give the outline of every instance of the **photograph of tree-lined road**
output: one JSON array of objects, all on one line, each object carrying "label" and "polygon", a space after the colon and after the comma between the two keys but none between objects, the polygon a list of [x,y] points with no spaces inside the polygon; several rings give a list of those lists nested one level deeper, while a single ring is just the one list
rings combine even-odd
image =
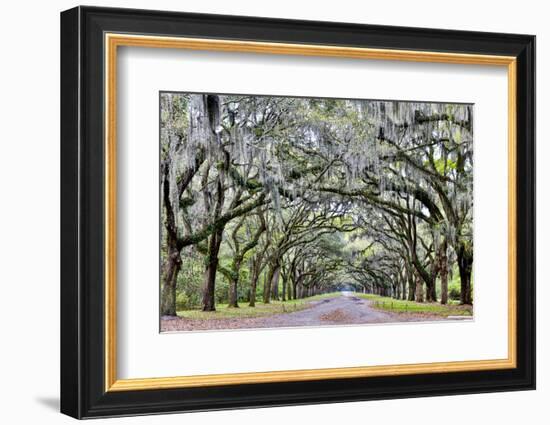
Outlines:
[{"label": "photograph of tree-lined road", "polygon": [[160,194],[161,228],[160,331],[183,331],[308,326],[470,319],[473,311],[473,228],[473,128],[472,105],[417,102],[181,93],[161,92],[160,97]]}]

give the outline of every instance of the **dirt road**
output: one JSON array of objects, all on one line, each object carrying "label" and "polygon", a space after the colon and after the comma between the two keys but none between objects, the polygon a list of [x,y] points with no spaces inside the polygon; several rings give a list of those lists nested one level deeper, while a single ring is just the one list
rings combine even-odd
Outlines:
[{"label": "dirt road", "polygon": [[422,321],[445,320],[444,317],[402,313],[398,314],[378,310],[370,307],[370,301],[353,296],[352,293],[342,292],[342,296],[310,302],[311,306],[303,310],[288,313],[252,318],[239,318],[198,320],[179,318],[161,320],[162,331],[184,331],[207,330],[269,328],[307,326],[318,326],[354,324],[404,322],[409,321]]}]

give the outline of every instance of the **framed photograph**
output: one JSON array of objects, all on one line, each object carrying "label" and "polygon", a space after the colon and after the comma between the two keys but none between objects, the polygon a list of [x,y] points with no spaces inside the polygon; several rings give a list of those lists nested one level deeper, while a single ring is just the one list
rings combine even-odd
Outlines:
[{"label": "framed photograph", "polygon": [[61,13],[61,250],[61,412],[80,418],[535,389],[535,36],[120,9],[78,7]]}]

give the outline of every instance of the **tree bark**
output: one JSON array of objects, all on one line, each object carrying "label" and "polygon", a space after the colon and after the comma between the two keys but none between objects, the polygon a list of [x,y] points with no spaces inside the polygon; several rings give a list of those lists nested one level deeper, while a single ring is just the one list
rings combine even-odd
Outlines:
[{"label": "tree bark", "polygon": [[278,300],[279,296],[279,283],[280,271],[281,267],[279,263],[277,263],[274,270],[272,279],[271,284],[271,299]]},{"label": "tree bark", "polygon": [[[219,261],[218,256],[224,229],[226,222],[218,222],[221,216],[225,199],[225,191],[224,186],[225,174],[229,165],[229,160],[228,155],[223,150],[220,136],[217,131],[220,121],[220,112],[219,97],[214,95],[202,96],[202,103],[201,107],[205,110],[208,118],[207,123],[210,133],[212,139],[210,143],[222,151],[223,161],[216,166],[218,172],[215,183],[215,193],[214,197],[205,187],[203,194],[208,215],[207,221],[210,225],[212,229],[211,235],[209,236],[207,254],[205,260],[205,275],[204,279],[202,307],[203,311],[215,311],[215,293],[216,275]],[[205,181],[208,175],[207,173],[204,177]],[[212,205],[212,198],[216,199]]]},{"label": "tree bark", "polygon": [[176,316],[176,287],[178,274],[180,270],[182,261],[180,256],[181,248],[178,243],[177,229],[175,212],[170,199],[170,182],[169,175],[171,164],[168,162],[163,164],[163,199],[166,215],[165,227],[166,233],[167,255],[166,262],[164,268],[164,279],[161,296],[161,303],[160,314],[163,316]]},{"label": "tree bark", "polygon": [[301,278],[300,277],[296,283],[296,299],[300,299],[303,298],[304,293],[304,289]]},{"label": "tree bark", "polygon": [[251,259],[252,264],[251,268],[252,272],[250,286],[250,295],[249,306],[255,308],[257,283],[259,278],[260,272],[260,268],[256,261],[252,260]]},{"label": "tree bark", "polygon": [[415,301],[416,284],[413,271],[411,265],[407,264],[406,268],[408,287],[408,298],[406,298],[410,301]]},{"label": "tree bark", "polygon": [[234,264],[232,270],[232,276],[229,283],[229,288],[228,307],[239,308],[238,301],[238,286],[240,269],[241,265],[241,261],[237,260]]},{"label": "tree bark", "polygon": [[205,275],[203,288],[202,311],[215,311],[215,285],[217,268],[219,260],[218,256],[222,238],[223,230],[218,230],[212,234],[209,240],[209,245],[205,268]]},{"label": "tree bark", "polygon": [[[242,247],[239,240],[238,233],[244,222],[245,218],[242,219],[233,230],[232,235],[234,249],[234,253],[230,272],[229,299],[228,307],[234,307],[238,308],[238,289],[240,277],[240,269],[243,261],[246,254],[257,246],[259,240],[261,235],[266,229],[266,223],[262,212],[259,213],[260,223],[253,237]],[[251,259],[250,265],[250,270],[254,273],[254,269],[261,267],[263,254],[259,253]],[[258,275],[259,271],[257,271],[255,276],[251,276],[255,282],[254,287],[257,283]],[[255,296],[255,286],[254,288],[254,298]]]},{"label": "tree bark", "polygon": [[447,260],[448,262],[447,255],[447,242],[445,241],[440,248],[440,252],[439,273],[441,281],[441,304],[448,304],[448,267]]},{"label": "tree bark", "polygon": [[161,316],[177,316],[176,307],[176,291],[177,277],[180,270],[182,261],[181,262],[180,251],[174,246],[168,247],[168,256],[161,296]]},{"label": "tree bark", "polygon": [[266,304],[270,303],[271,297],[271,283],[273,278],[274,270],[274,266],[270,265],[268,269],[267,273],[264,277],[263,288],[263,303]]},{"label": "tree bark", "polygon": [[423,287],[423,282],[421,278],[417,276],[416,277],[415,294],[415,298],[416,302],[423,302],[424,300]]},{"label": "tree bark", "polygon": [[[429,302],[435,302],[437,301],[436,290],[436,279],[437,273],[433,273],[430,279],[429,285],[427,282],[426,289],[426,301]],[[434,263],[434,268],[435,270],[436,266]]]},{"label": "tree bark", "polygon": [[457,259],[461,283],[461,304],[471,305],[473,300],[472,299],[471,276],[473,260],[473,255],[466,248],[462,243],[457,253]]}]

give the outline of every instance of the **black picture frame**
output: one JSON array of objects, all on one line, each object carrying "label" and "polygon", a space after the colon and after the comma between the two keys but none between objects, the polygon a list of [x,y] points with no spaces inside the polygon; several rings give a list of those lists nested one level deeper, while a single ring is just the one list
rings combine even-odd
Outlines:
[{"label": "black picture frame", "polygon": [[[89,7],[78,7],[61,12],[61,412],[76,418],[81,418],[321,403],[535,389],[535,37],[528,35],[489,33],[245,17]],[[517,59],[517,367],[512,369],[288,382],[132,391],[105,392],[104,290],[105,250],[104,231],[104,124],[104,32],[129,33],[289,43],[513,56]]]}]

